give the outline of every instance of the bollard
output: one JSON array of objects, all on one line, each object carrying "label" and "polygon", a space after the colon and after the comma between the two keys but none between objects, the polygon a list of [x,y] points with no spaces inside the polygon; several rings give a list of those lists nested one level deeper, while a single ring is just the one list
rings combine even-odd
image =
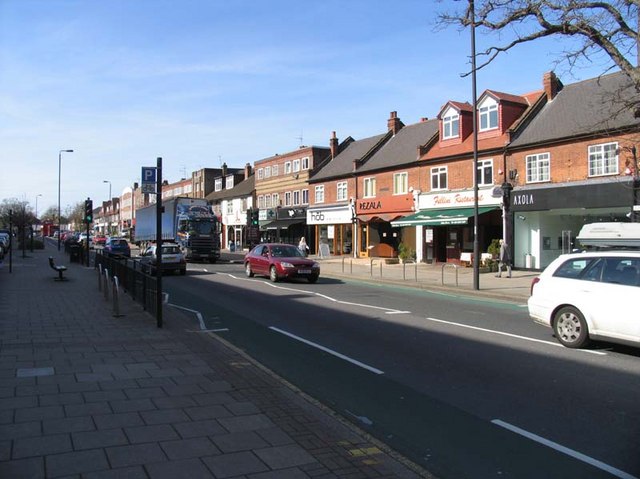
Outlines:
[{"label": "bollard", "polygon": [[418,282],[418,264],[416,260],[416,263],[414,265],[415,277],[415,281]]},{"label": "bollard", "polygon": [[382,273],[384,260],[383,262],[381,259],[380,264],[380,277],[381,279],[383,274]]},{"label": "bollard", "polygon": [[403,271],[403,281],[406,280],[406,273],[405,275],[406,267],[406,263],[404,262],[402,263]]},{"label": "bollard", "polygon": [[345,259],[343,256],[342,261],[342,273],[344,273],[344,265]]},{"label": "bollard", "polygon": [[353,260],[351,260],[350,263],[350,274],[353,274]]},{"label": "bollard", "polygon": [[109,286],[109,273],[107,269],[105,267],[104,274],[104,292],[105,300],[107,300],[108,302],[109,296],[109,290],[108,292]]},{"label": "bollard", "polygon": [[121,317],[119,306],[119,281],[117,276],[114,276],[113,279],[112,291],[113,305],[113,317]]},{"label": "bollard", "polygon": [[98,267],[98,288],[99,292],[102,292],[102,264],[99,264]]},{"label": "bollard", "polygon": [[373,277],[373,266],[374,260],[372,259],[370,259],[370,276]]}]

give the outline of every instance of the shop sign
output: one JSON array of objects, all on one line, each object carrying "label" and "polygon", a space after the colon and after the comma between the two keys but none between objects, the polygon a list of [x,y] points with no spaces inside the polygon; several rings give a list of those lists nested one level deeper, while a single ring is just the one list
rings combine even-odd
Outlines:
[{"label": "shop sign", "polygon": [[[454,207],[471,207],[475,205],[474,191],[462,191],[458,192],[438,193],[421,194],[418,200],[420,210],[427,209]],[[502,204],[501,198],[494,197],[492,193],[493,187],[489,189],[483,189],[478,191],[478,204],[481,206],[493,206]]]},{"label": "shop sign", "polygon": [[306,208],[286,208],[282,207],[277,209],[277,219],[306,219]]},{"label": "shop sign", "polygon": [[335,208],[318,209],[316,208],[307,210],[307,224],[311,225],[314,224],[318,225],[323,224],[329,225],[334,224],[342,224],[351,223],[352,217],[350,206],[343,206],[345,207]]}]

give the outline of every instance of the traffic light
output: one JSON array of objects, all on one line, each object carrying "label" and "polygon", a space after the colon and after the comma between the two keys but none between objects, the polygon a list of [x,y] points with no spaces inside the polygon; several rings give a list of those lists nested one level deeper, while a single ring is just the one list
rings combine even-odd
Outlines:
[{"label": "traffic light", "polygon": [[246,225],[247,227],[251,226],[252,222],[252,208],[249,208],[246,213]]},{"label": "traffic light", "polygon": [[88,198],[85,200],[84,211],[84,222],[87,223],[92,223],[93,219],[93,209],[92,200]]},{"label": "traffic light", "polygon": [[259,210],[256,209],[251,211],[251,222],[252,226],[259,226]]}]

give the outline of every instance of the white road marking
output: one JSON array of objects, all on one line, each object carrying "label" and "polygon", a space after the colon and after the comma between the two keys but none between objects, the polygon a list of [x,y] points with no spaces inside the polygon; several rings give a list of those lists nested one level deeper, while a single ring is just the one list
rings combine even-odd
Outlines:
[{"label": "white road marking", "polygon": [[268,328],[292,338],[311,346],[333,355],[372,372],[376,374],[384,374],[384,372],[378,369],[361,362],[342,354],[318,344],[273,326]]},{"label": "white road marking", "polygon": [[544,438],[498,419],[493,419],[492,423],[546,446],[607,472],[618,478],[625,479],[638,479],[637,477],[592,458],[581,453]]},{"label": "white road marking", "polygon": [[[551,346],[566,349],[565,347],[558,343],[540,340],[523,336],[477,327],[438,319],[430,317],[426,317],[427,320],[440,323],[473,330],[485,332],[498,335],[505,336],[527,341],[540,343]],[[576,350],[576,351],[598,355],[608,355],[604,352],[581,349]]]},{"label": "white road marking", "polygon": [[179,309],[190,312],[196,315],[197,318],[199,322],[200,328],[201,332],[202,331],[206,330],[206,328],[202,315],[199,311],[173,304],[169,304],[169,305],[178,309]]},{"label": "white road marking", "polygon": [[410,311],[405,311],[371,305],[340,300],[334,298],[318,292],[305,290],[281,286],[270,282],[266,282],[254,279],[246,278],[241,278],[229,273],[218,273],[221,274],[225,274],[233,279],[257,282],[260,284],[276,289],[300,293],[304,293],[322,298],[334,303],[359,307],[378,310],[385,311],[385,314],[410,314]]}]

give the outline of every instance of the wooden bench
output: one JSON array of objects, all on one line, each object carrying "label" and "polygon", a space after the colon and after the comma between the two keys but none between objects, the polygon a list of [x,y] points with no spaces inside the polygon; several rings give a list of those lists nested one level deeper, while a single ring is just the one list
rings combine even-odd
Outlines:
[{"label": "wooden bench", "polygon": [[50,255],[49,260],[49,264],[51,268],[55,270],[58,273],[59,277],[54,279],[57,281],[64,281],[68,279],[63,276],[63,274],[67,269],[67,267],[62,265],[55,265],[54,259]]}]

